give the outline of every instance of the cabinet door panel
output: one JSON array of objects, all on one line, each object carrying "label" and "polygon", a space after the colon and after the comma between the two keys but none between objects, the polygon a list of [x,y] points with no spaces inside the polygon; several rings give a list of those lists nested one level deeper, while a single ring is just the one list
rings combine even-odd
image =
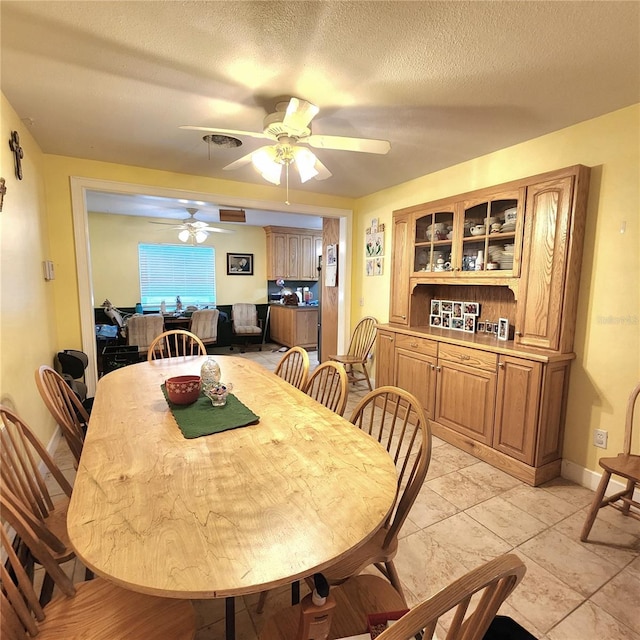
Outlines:
[{"label": "cabinet door panel", "polygon": [[438,369],[435,420],[440,423],[485,444],[491,445],[495,403],[496,381],[496,374],[449,362],[439,361]]},{"label": "cabinet door panel", "polygon": [[401,388],[413,394],[420,402],[428,418],[434,419],[434,405],[436,382],[435,368],[436,362],[435,358],[414,353],[396,348],[395,359],[396,385]]},{"label": "cabinet door panel", "polygon": [[383,386],[392,385],[396,384],[394,372],[394,356],[395,334],[387,331],[378,330],[375,346],[376,369],[375,382],[377,388]]},{"label": "cabinet door panel", "polygon": [[300,238],[296,235],[287,235],[288,258],[289,262],[288,267],[288,277],[298,279],[300,276]]},{"label": "cabinet door panel", "polygon": [[272,251],[273,279],[289,277],[288,250],[286,236],[283,234],[273,234],[271,239],[272,247]]},{"label": "cabinet door panel", "polygon": [[509,356],[501,356],[498,374],[498,384],[493,447],[528,464],[533,464],[534,458],[538,417],[538,409],[542,371],[542,364]]},{"label": "cabinet door panel", "polygon": [[302,235],[300,238],[300,268],[299,277],[304,280],[308,280],[313,279],[315,270],[314,255],[314,238],[310,235]]},{"label": "cabinet door panel", "polygon": [[409,214],[404,214],[393,219],[393,243],[391,255],[391,272],[393,276],[391,280],[390,322],[407,325],[409,312],[409,274],[412,267],[409,262],[409,245],[411,237],[410,220]]},{"label": "cabinet door panel", "polygon": [[523,256],[523,264],[529,267],[524,269],[521,281],[517,323],[518,333],[516,340],[517,344],[555,350],[559,348],[561,322],[568,254],[569,238],[568,230],[571,207],[573,177],[568,177],[529,187],[527,191],[526,214]]}]

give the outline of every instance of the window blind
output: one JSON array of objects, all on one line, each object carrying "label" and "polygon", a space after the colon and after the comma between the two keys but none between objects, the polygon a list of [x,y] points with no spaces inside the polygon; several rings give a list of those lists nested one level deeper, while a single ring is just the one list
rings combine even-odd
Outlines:
[{"label": "window blind", "polygon": [[141,300],[143,307],[158,308],[163,300],[169,309],[175,305],[176,297],[179,296],[184,307],[188,305],[216,305],[215,288],[215,248],[187,245],[151,244],[139,243],[139,265]]}]

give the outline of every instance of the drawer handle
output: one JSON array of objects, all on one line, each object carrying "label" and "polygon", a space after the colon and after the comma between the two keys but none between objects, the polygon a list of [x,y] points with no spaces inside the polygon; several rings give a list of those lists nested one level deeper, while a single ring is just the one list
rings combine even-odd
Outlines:
[{"label": "drawer handle", "polygon": [[436,369],[437,372],[441,372],[441,370],[442,370],[440,366],[437,366]]},{"label": "drawer handle", "polygon": [[414,348],[417,348],[419,346],[418,343],[412,342],[414,343],[410,343],[410,346]]},{"label": "drawer handle", "polygon": [[515,335],[520,336],[523,334],[519,331],[515,331]]},{"label": "drawer handle", "polygon": [[392,337],[385,335],[380,336],[390,341],[394,340],[393,339]]},{"label": "drawer handle", "polygon": [[402,315],[401,318],[406,320],[406,315]]},{"label": "drawer handle", "polygon": [[498,365],[498,366],[500,369],[504,369],[505,364],[502,362],[501,361]]}]

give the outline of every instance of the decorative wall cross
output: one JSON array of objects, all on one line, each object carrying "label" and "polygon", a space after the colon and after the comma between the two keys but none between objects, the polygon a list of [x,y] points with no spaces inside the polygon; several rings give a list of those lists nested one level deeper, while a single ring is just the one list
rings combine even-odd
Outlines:
[{"label": "decorative wall cross", "polygon": [[15,173],[18,180],[22,180],[23,176],[22,171],[21,160],[24,156],[23,150],[20,145],[19,136],[18,131],[12,131],[9,143],[10,148],[14,155]]}]

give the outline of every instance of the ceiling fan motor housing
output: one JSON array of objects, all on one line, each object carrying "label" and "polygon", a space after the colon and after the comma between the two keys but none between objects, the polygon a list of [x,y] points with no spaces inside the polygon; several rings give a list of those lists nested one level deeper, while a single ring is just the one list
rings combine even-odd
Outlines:
[{"label": "ceiling fan motor housing", "polygon": [[283,120],[285,116],[285,112],[281,111],[277,111],[277,112],[270,114],[265,117],[263,122],[264,126],[264,133],[278,139],[284,136],[297,139],[306,137],[311,135],[311,128],[308,126],[298,130],[295,130],[283,124]]}]

